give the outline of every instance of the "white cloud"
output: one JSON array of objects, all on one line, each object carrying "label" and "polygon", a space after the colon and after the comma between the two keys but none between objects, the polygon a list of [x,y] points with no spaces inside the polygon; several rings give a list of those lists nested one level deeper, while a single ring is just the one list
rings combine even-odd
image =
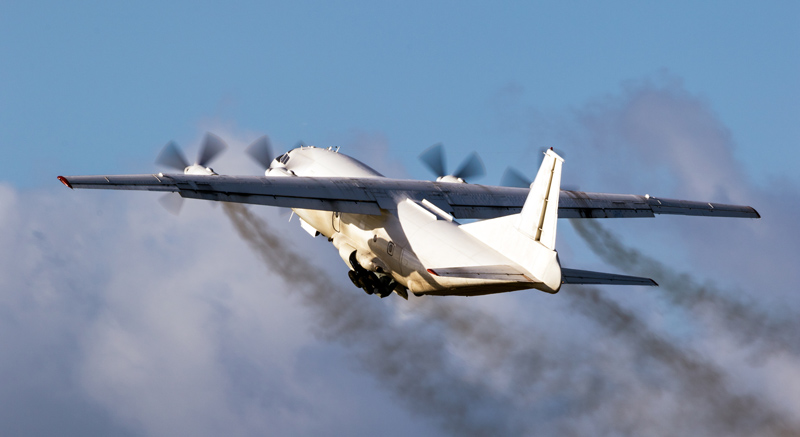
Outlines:
[{"label": "white cloud", "polygon": [[[5,184],[0,187],[2,205],[0,241],[8,250],[2,252],[0,308],[4,354],[0,361],[7,397],[1,403],[34,406],[52,405],[53,412],[29,409],[26,416],[3,417],[3,429],[19,429],[22,435],[41,428],[45,434],[84,435],[91,429],[107,429],[99,434],[134,433],[148,435],[190,434],[197,435],[261,435],[268,433],[307,435],[384,426],[390,426],[404,416],[387,410],[359,413],[354,406],[359,400],[336,380],[354,380],[362,386],[372,384],[353,373],[352,365],[335,356],[342,353],[319,342],[310,330],[309,312],[299,305],[292,286],[264,267],[234,233],[221,211],[200,202],[189,202],[178,219],[166,213],[149,193],[108,193],[85,191],[19,192]],[[310,352],[334,365],[324,368],[333,379],[307,380],[312,369],[300,362]],[[321,243],[298,231],[294,235],[298,248],[313,254],[312,245]],[[264,207],[259,211],[281,228],[297,227]],[[377,403],[388,402],[384,393],[363,396]]]},{"label": "white cloud", "polygon": [[[3,428],[31,434],[258,435],[380,434],[388,435],[497,432],[559,434],[608,434],[656,432],[747,434],[796,429],[794,388],[779,382],[796,374],[798,357],[789,350],[769,355],[761,364],[747,361],[749,348],[727,333],[716,312],[679,316],[680,308],[654,298],[655,293],[626,289],[607,293],[567,288],[555,296],[526,292],[470,299],[375,299],[353,288],[345,278],[343,265],[326,241],[311,239],[274,210],[254,207],[249,244],[243,241],[222,210],[191,200],[177,219],[161,210],[153,193],[70,191],[62,187],[46,192],[20,191],[0,183],[0,275],[0,339],[5,349],[0,361],[4,388],[0,404],[15,406],[0,413]],[[788,208],[749,183],[730,152],[730,135],[700,101],[672,86],[630,88],[562,124],[553,124],[556,137],[568,126],[578,128],[569,160],[587,182],[603,180],[618,189],[647,180],[675,194],[698,187],[698,193],[770,200],[763,212]],[[655,258],[676,269],[696,262],[704,271],[742,276],[742,283],[766,281],[759,293],[772,298],[789,295],[773,277],[798,251],[786,243],[767,253],[770,244],[792,233],[789,218],[781,217],[766,231],[759,222],[683,218],[682,222],[647,220],[625,225],[625,241],[669,241],[667,253],[689,254],[691,263]],[[220,133],[234,149],[213,165],[220,172],[258,174],[239,152],[258,134],[241,133],[225,125]],[[388,141],[378,134],[346,134],[356,152],[367,154],[378,171],[386,171]],[[743,275],[737,257],[767,270]],[[699,160],[687,163],[681,157],[690,149]],[[739,240],[757,247],[741,255]],[[564,241],[574,253],[582,248],[574,241]],[[705,260],[715,243],[720,256]],[[650,171],[640,171],[645,163],[658,161]],[[624,140],[615,150],[607,138]],[[638,150],[648,138],[656,145]],[[711,166],[702,178],[696,172]],[[610,168],[616,176],[605,181]]]}]

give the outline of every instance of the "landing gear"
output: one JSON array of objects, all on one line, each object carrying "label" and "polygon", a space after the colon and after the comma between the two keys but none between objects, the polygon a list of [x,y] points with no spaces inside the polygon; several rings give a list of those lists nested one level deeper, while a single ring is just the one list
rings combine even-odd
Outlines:
[{"label": "landing gear", "polygon": [[347,273],[351,281],[356,287],[361,288],[368,294],[374,294],[380,287],[380,281],[375,275],[375,274],[363,268],[358,262],[356,256],[356,251],[353,251],[349,257],[349,261],[353,269]]},{"label": "landing gear", "polygon": [[366,273],[364,277],[364,286],[362,287],[367,294],[377,294],[382,297],[384,297],[382,293],[383,292],[380,280],[374,273],[365,271]]},{"label": "landing gear", "polygon": [[[349,257],[349,261],[353,269],[348,272],[348,276],[353,284],[357,287],[362,289],[369,295],[375,294],[382,298],[388,297],[397,287],[401,287],[403,292],[406,288],[395,282],[391,276],[384,273],[378,273],[369,271],[363,268],[358,262],[356,256],[356,251],[353,251]],[[399,292],[399,295],[407,300],[407,292],[403,293]]]},{"label": "landing gear", "polygon": [[356,271],[351,270],[348,272],[348,276],[353,284],[358,288],[364,288],[365,290],[368,294],[372,294],[372,292],[367,288],[366,288],[363,280],[364,278],[356,273]]},{"label": "landing gear", "polygon": [[393,286],[390,289],[390,285],[393,285],[394,282],[391,276],[387,275],[379,278],[379,285],[375,289],[377,294],[382,298],[384,298],[390,295],[393,289]]}]

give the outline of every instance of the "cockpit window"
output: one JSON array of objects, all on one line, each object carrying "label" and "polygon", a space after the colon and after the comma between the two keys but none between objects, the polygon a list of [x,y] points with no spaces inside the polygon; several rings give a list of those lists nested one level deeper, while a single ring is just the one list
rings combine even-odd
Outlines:
[{"label": "cockpit window", "polygon": [[284,165],[287,164],[290,158],[290,155],[287,153],[281,157],[280,162],[284,164]]}]

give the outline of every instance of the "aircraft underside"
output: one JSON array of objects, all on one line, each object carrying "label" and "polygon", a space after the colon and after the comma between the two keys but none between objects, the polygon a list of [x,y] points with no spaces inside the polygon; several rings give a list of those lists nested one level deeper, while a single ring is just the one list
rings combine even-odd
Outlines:
[{"label": "aircraft underside", "polygon": [[[600,218],[653,217],[656,213],[718,217],[760,218],[756,210],[747,206],[659,198],[648,196],[581,192],[560,190],[563,159],[551,149],[547,150],[534,180],[516,188],[469,184],[464,180],[484,171],[479,159],[472,157],[453,174],[446,172],[441,147],[434,147],[421,155],[438,177],[435,181],[417,181],[387,178],[359,161],[333,150],[303,145],[275,158],[267,137],[258,138],[246,152],[265,168],[264,176],[228,176],[216,174],[208,165],[226,146],[220,137],[208,134],[194,164],[189,163],[174,143],[167,144],[156,162],[179,171],[183,174],[158,174],[57,177],[68,188],[159,191],[170,193],[167,198],[177,199],[190,198],[292,208],[300,218],[302,228],[312,236],[325,235],[348,266],[351,282],[369,294],[385,297],[393,292],[407,299],[409,294],[474,296],[534,288],[555,295],[563,284],[657,285],[652,279],[562,268],[555,248],[557,218]],[[461,225],[455,218],[480,219]]]}]

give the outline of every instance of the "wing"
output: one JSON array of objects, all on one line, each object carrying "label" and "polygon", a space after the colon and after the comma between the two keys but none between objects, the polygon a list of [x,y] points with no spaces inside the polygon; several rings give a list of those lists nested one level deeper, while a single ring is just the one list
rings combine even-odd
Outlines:
[{"label": "wing", "polygon": [[656,282],[649,278],[622,275],[589,271],[574,269],[562,268],[562,283],[567,284],[592,284],[599,285],[604,284],[623,285],[659,286]]},{"label": "wing", "polygon": [[[177,192],[183,197],[210,200],[377,215],[382,210],[395,210],[398,202],[406,198],[418,200],[426,199],[457,218],[494,218],[520,212],[528,193],[529,189],[470,184],[378,178],[290,177],[274,177],[161,174],[143,175],[75,176],[59,176],[59,180],[70,188],[137,190]],[[761,218],[753,207],[657,198],[648,196],[580,192],[562,190],[560,194],[558,218],[599,218],[652,217],[656,214],[670,214],[724,217]]]}]

